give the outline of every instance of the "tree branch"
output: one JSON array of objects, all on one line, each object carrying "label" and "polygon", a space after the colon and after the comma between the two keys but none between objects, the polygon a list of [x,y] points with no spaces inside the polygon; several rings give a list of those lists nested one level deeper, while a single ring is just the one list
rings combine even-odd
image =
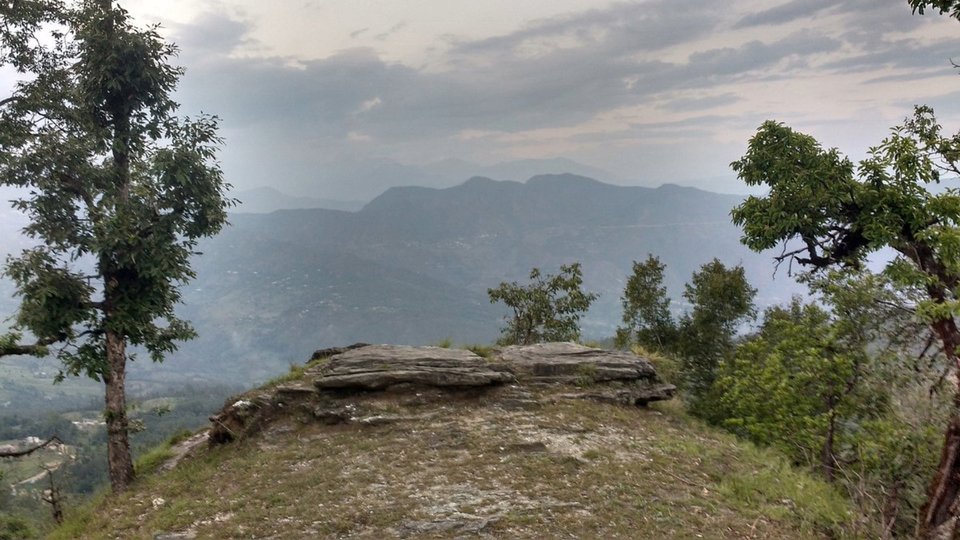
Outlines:
[{"label": "tree branch", "polygon": [[56,435],[54,435],[41,444],[25,450],[9,452],[0,452],[0,458],[17,458],[31,454],[54,443],[63,444],[63,441],[59,439]]},{"label": "tree branch", "polygon": [[101,311],[105,310],[105,303],[102,301],[90,301],[81,303],[81,306],[86,309],[93,309]]},{"label": "tree branch", "polygon": [[37,341],[36,343],[28,345],[15,344],[7,345],[0,344],[0,357],[6,356],[25,355],[37,355],[43,352],[46,346],[51,345],[59,340],[52,338],[45,338]]},{"label": "tree branch", "polygon": [[59,175],[61,183],[72,193],[82,199],[88,210],[88,212],[92,213],[96,211],[96,205],[92,196],[82,185],[76,178],[67,174],[63,173]]}]

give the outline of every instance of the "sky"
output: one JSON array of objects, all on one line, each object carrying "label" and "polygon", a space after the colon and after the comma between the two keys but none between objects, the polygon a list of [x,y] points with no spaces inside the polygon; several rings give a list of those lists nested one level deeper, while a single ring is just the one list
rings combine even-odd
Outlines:
[{"label": "sky", "polygon": [[[949,61],[960,56],[960,22],[935,13],[913,14],[906,0],[646,0],[622,2],[599,0],[208,0],[120,0],[140,24],[161,23],[163,35],[180,46],[177,62],[187,70],[177,95],[183,114],[214,113],[221,117],[225,146],[220,157],[228,180],[240,189],[269,185],[298,196],[369,199],[380,186],[352,184],[351,171],[375,169],[390,177],[398,163],[414,169],[454,159],[484,166],[512,160],[566,158],[610,172],[606,180],[629,185],[683,184],[721,192],[746,192],[728,166],[745,152],[747,141],[765,119],[779,120],[858,160],[919,104],[931,104],[948,131],[960,130],[960,74]],[[467,178],[448,178],[451,186]]]}]

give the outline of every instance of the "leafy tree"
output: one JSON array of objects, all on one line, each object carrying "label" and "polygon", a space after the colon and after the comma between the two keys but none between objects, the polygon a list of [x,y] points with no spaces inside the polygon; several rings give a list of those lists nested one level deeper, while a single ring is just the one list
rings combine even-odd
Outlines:
[{"label": "leafy tree", "polygon": [[578,323],[581,315],[587,311],[591,303],[597,298],[596,294],[582,291],[582,273],[579,262],[568,265],[561,265],[559,275],[542,275],[538,268],[532,268],[529,277],[531,283],[525,285],[502,282],[497,288],[487,289],[491,304],[502,300],[513,311],[498,343],[506,345],[513,344],[527,344],[549,341],[575,341],[579,339],[580,331]]},{"label": "leafy tree", "polygon": [[910,535],[917,527],[916,517],[925,497],[924,479],[936,465],[940,437],[931,426],[940,424],[950,402],[935,390],[942,384],[942,371],[931,360],[931,348],[922,347],[930,331],[917,322],[908,307],[912,292],[894,288],[885,276],[864,272],[832,272],[807,280],[819,303],[805,305],[796,298],[789,306],[768,309],[757,333],[739,345],[733,358],[723,363],[715,386],[722,425],[740,435],[763,444],[776,445],[799,463],[819,468],[846,489],[865,515],[889,536]]},{"label": "leafy tree", "polygon": [[[796,262],[814,270],[861,266],[869,254],[888,246],[899,254],[885,269],[900,284],[922,290],[926,294],[917,306],[917,313],[935,333],[951,366],[957,368],[960,337],[954,314],[960,309],[960,195],[955,188],[932,193],[926,185],[939,182],[941,173],[960,175],[960,135],[945,135],[929,107],[917,107],[915,114],[879,145],[856,167],[835,149],[824,150],[814,138],[775,122],[765,122],[750,142],[746,155],[731,166],[748,185],[769,187],[766,197],[751,197],[732,211],[734,221],[743,228],[743,243],[757,251],[784,244],[784,251],[776,260]],[[946,430],[941,461],[929,489],[929,497],[922,511],[920,531],[926,537],[944,526],[953,526],[960,488],[960,386]]]},{"label": "leafy tree", "polygon": [[952,18],[960,19],[960,0],[909,0],[909,3],[912,7],[914,11],[923,14],[927,7],[938,10],[940,14],[948,13]]},{"label": "leafy tree", "polygon": [[676,351],[681,360],[684,386],[692,413],[712,420],[713,399],[708,397],[715,380],[717,369],[721,361],[731,355],[735,346],[735,338],[739,326],[754,316],[755,311],[753,300],[757,291],[748,284],[742,265],[728,268],[717,259],[713,259],[693,274],[691,282],[685,285],[684,297],[692,306],[691,311],[681,317],[678,325],[679,329]]},{"label": "leafy tree", "polygon": [[649,350],[664,351],[672,346],[676,336],[676,327],[669,310],[670,300],[663,285],[663,274],[665,267],[656,256],[651,255],[642,263],[633,261],[633,272],[627,281],[621,301],[624,309],[623,316],[624,325],[617,330],[616,342],[619,347],[625,347],[634,342]]},{"label": "leafy tree", "polygon": [[216,117],[175,118],[177,104],[169,97],[183,71],[168,64],[176,49],[162,40],[155,30],[134,28],[125,11],[105,0],[69,4],[25,1],[0,3],[0,58],[23,75],[11,96],[0,101],[0,184],[26,188],[30,195],[14,204],[32,220],[23,232],[43,244],[8,262],[6,273],[15,283],[22,302],[16,320],[18,327],[35,335],[38,344],[24,346],[7,337],[0,353],[44,353],[46,345],[59,344],[54,352],[64,364],[61,376],[82,374],[104,382],[109,474],[114,491],[121,491],[132,481],[134,473],[129,447],[125,379],[129,345],[141,347],[157,362],[181,340],[195,336],[189,324],[177,318],[173,308],[180,299],[179,286],[194,277],[189,261],[199,238],[215,234],[226,224],[227,189],[214,156],[220,144]]},{"label": "leafy tree", "polygon": [[825,476],[832,482],[839,464],[838,448],[845,433],[841,426],[853,419],[882,413],[871,399],[863,397],[863,367],[869,360],[862,344],[845,341],[827,311],[814,304],[803,305],[796,297],[787,308],[777,307],[767,310],[759,334],[738,347],[732,360],[724,364],[717,382],[725,426],[757,442],[779,446],[799,462],[808,461],[808,456],[819,456],[819,464]]}]

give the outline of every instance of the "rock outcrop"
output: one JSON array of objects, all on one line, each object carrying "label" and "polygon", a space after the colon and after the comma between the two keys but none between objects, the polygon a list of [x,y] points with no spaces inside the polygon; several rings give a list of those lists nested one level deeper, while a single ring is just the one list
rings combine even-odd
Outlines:
[{"label": "rock outcrop", "polygon": [[467,350],[435,347],[419,347],[388,345],[374,345],[355,349],[333,356],[328,363],[319,369],[313,384],[320,389],[341,389],[354,388],[370,390],[379,390],[402,384],[436,387],[467,387],[484,386],[512,382],[516,379],[505,364],[492,363]]},{"label": "rock outcrop", "polygon": [[312,362],[323,358],[326,358],[340,354],[359,348],[371,346],[367,343],[355,343],[349,346],[328,348],[316,350],[312,355],[310,359]]},{"label": "rock outcrop", "polygon": [[524,346],[511,346],[495,350],[493,358],[509,367],[520,383],[549,384],[572,384],[586,389],[577,395],[581,397],[637,405],[672,398],[676,390],[675,386],[661,382],[653,365],[649,361],[630,352],[607,350],[587,347],[573,343],[542,343]]},{"label": "rock outcrop", "polygon": [[585,375],[593,382],[624,381],[641,379],[656,380],[656,371],[650,362],[630,352],[599,349],[566,342],[560,342],[506,347],[494,350],[493,357],[499,361],[508,364],[521,380],[542,383],[581,383]]},{"label": "rock outcrop", "polygon": [[370,405],[371,395],[384,391],[399,395],[406,405],[417,405],[457,398],[468,399],[497,390],[495,400],[506,408],[536,408],[538,399],[527,388],[558,387],[552,399],[587,399],[637,406],[672,397],[676,388],[660,381],[652,363],[631,353],[590,348],[571,343],[545,343],[496,349],[488,359],[467,350],[433,347],[418,347],[387,345],[361,345],[323,351],[337,353],[329,357],[317,353],[302,377],[296,380],[261,389],[230,400],[220,413],[211,417],[210,443],[222,443],[245,437],[258,431],[280,413],[330,425],[352,423],[371,425],[406,421],[416,417],[390,415]]}]

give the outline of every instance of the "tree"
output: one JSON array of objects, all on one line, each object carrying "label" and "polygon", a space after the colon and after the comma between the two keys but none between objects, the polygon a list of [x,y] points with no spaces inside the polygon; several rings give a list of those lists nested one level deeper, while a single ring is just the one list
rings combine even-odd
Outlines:
[{"label": "tree", "polygon": [[579,262],[568,265],[561,265],[559,275],[542,275],[538,268],[532,268],[529,277],[531,283],[524,285],[502,282],[496,289],[487,289],[491,304],[501,301],[513,310],[513,316],[507,319],[508,324],[502,331],[502,336],[498,343],[506,345],[513,344],[527,344],[549,341],[575,341],[579,339],[580,331],[578,323],[581,315],[587,311],[591,303],[597,298],[596,294],[582,291],[582,273]]},{"label": "tree", "polygon": [[917,529],[917,516],[925,498],[925,483],[939,456],[940,438],[936,426],[942,425],[950,401],[936,391],[942,384],[942,369],[927,356],[936,348],[924,347],[929,330],[916,322],[904,303],[913,293],[893,287],[885,276],[871,273],[831,271],[807,282],[817,301],[808,305],[795,298],[789,306],[769,308],[758,331],[738,345],[733,357],[721,363],[715,388],[721,426],[761,444],[776,445],[797,463],[820,469],[827,478],[846,489],[868,522],[876,525],[875,535],[886,538],[907,536]]},{"label": "tree", "polygon": [[925,12],[925,8],[929,7],[938,10],[940,14],[949,13],[950,17],[960,19],[960,0],[909,0],[909,3],[915,12],[922,14]]},{"label": "tree", "polygon": [[[927,322],[942,344],[943,353],[955,370],[958,365],[957,348],[960,336],[955,317],[960,305],[960,195],[955,188],[933,193],[926,187],[939,181],[941,172],[960,176],[960,135],[944,135],[930,107],[917,107],[914,116],[908,119],[856,166],[835,149],[824,150],[814,138],[775,122],[765,122],[750,141],[746,155],[731,165],[741,178],[750,186],[766,186],[770,192],[764,197],[752,196],[731,212],[735,223],[743,228],[742,242],[757,251],[784,245],[777,262],[796,262],[815,271],[839,267],[861,267],[869,254],[888,246],[899,254],[885,269],[900,284],[924,290],[926,296],[916,307],[917,315]],[[957,499],[960,492],[960,389],[958,385],[953,410],[945,432],[940,464],[930,485],[928,499],[922,511],[920,529],[923,536],[933,536],[938,530],[955,528]]]},{"label": "tree", "polygon": [[748,284],[742,265],[728,268],[717,259],[713,259],[692,275],[691,282],[685,285],[684,297],[692,306],[692,310],[680,318],[676,352],[680,358],[684,389],[692,412],[712,421],[713,400],[708,397],[715,380],[718,367],[721,361],[731,355],[735,346],[734,338],[740,325],[753,317],[755,312],[753,300],[757,291]]},{"label": "tree", "polygon": [[808,456],[819,456],[819,466],[828,480],[833,481],[839,464],[838,448],[845,433],[842,427],[853,419],[882,413],[869,398],[864,398],[863,367],[869,359],[862,343],[848,341],[827,311],[814,304],[802,304],[797,297],[788,307],[777,307],[767,310],[758,335],[740,345],[731,360],[723,364],[717,383],[724,426],[759,443],[777,445],[801,462]]},{"label": "tree", "polygon": [[633,272],[627,281],[621,300],[623,307],[623,326],[617,329],[617,345],[624,348],[634,341],[649,350],[663,351],[673,345],[676,333],[676,328],[669,310],[670,300],[663,285],[663,274],[665,267],[656,256],[650,255],[643,263],[633,261]]},{"label": "tree", "polygon": [[10,97],[0,100],[0,184],[28,189],[29,196],[14,202],[31,220],[23,232],[43,244],[8,262],[5,274],[14,280],[21,303],[16,319],[17,329],[31,332],[38,343],[18,346],[14,336],[3,340],[1,353],[44,353],[46,345],[58,344],[54,352],[64,364],[61,376],[83,374],[104,383],[110,481],[115,493],[127,488],[134,475],[129,445],[125,385],[128,346],[142,347],[155,362],[177,348],[177,342],[195,336],[190,324],[177,318],[173,309],[180,299],[179,286],[194,277],[189,261],[200,238],[215,234],[226,224],[227,188],[214,155],[220,145],[216,117],[176,118],[177,104],[169,97],[183,71],[168,64],[176,49],[162,40],[155,30],[134,28],[126,12],[105,0],[69,4],[24,0],[0,3],[0,59],[23,74]]}]

